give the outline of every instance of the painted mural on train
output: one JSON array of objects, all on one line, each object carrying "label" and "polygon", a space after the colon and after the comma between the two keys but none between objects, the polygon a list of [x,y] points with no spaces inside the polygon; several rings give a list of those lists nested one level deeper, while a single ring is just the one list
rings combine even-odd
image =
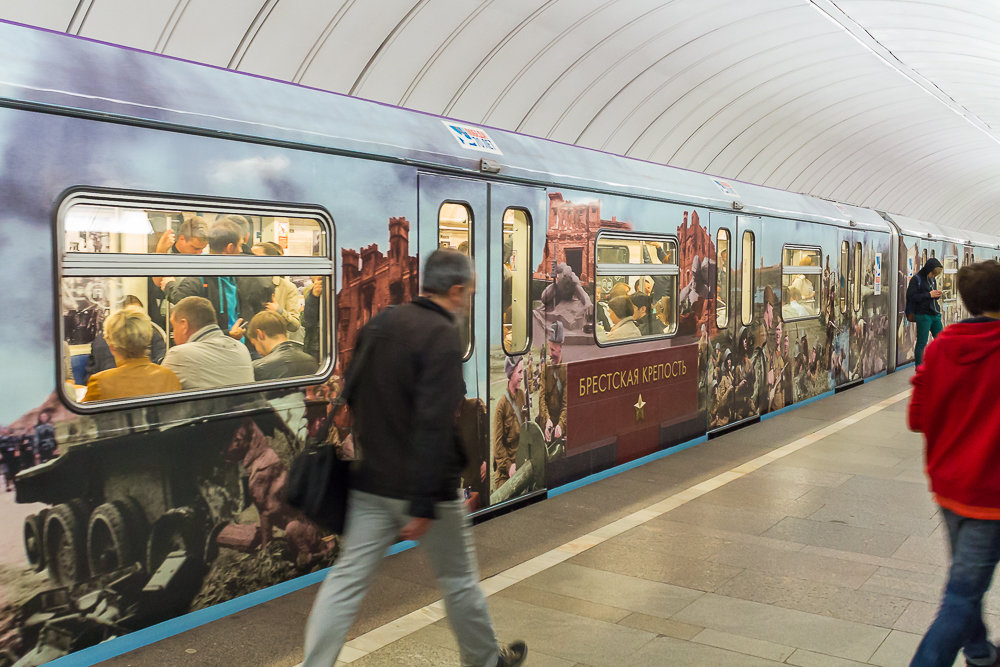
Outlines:
[{"label": "painted mural on train", "polygon": [[[11,283],[32,275],[31,283],[11,294],[11,313],[0,322],[0,344],[7,382],[0,408],[2,550],[0,562],[0,659],[35,665],[172,617],[249,593],[330,565],[337,555],[337,542],[283,502],[283,488],[291,458],[309,442],[326,441],[352,455],[348,426],[332,408],[355,333],[380,308],[407,300],[418,290],[417,255],[410,243],[416,176],[411,169],[230,142],[222,144],[184,134],[168,137],[126,126],[94,123],[82,134],[71,119],[4,110],[0,126],[17,135],[44,137],[31,145],[6,142],[3,155],[3,275]],[[184,345],[164,303],[174,287],[191,285],[211,303],[212,287],[239,282],[193,269],[197,276],[121,275],[97,267],[52,281],[53,249],[59,240],[68,257],[143,254],[152,268],[166,256],[217,254],[207,241],[220,221],[240,219],[250,227],[236,260],[252,264],[260,254],[291,262],[338,252],[338,274],[266,276],[255,280],[270,292],[226,332],[243,351],[251,384],[257,378],[254,363],[288,349],[309,374],[325,367],[335,369],[325,383],[260,392],[248,387],[231,394],[84,413],[74,411],[95,402],[93,378],[121,367],[105,325],[123,313],[144,321],[151,338],[145,354],[164,368]],[[148,208],[84,200],[60,214],[54,239],[52,217],[69,183],[153,192],[194,193],[205,205],[148,204]],[[178,170],[154,161],[134,161],[124,177],[112,163],[135,153],[135,147],[164,152],[162,140],[188,155],[207,156]],[[303,202],[317,213],[254,213],[251,201]],[[248,322],[264,311],[280,324],[270,345],[262,328],[252,341]],[[331,200],[327,177],[339,173],[337,197]],[[53,189],[40,188],[35,175],[45,171]],[[324,209],[334,218],[335,229],[321,221]],[[227,211],[225,201],[240,202],[240,211]]]},{"label": "painted mural on train", "polygon": [[535,248],[531,293],[531,346],[519,354],[509,354],[506,343],[491,347],[490,404],[490,491],[493,504],[576,479],[594,470],[630,460],[680,442],[704,427],[704,403],[698,399],[705,380],[698,361],[716,327],[709,315],[714,268],[713,245],[696,211],[674,205],[573,191],[550,191],[544,242]]}]

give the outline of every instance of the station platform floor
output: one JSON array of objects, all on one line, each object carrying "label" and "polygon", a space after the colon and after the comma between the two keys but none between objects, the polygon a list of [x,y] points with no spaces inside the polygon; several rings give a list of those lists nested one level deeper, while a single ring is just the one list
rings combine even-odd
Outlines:
[{"label": "station platform floor", "polygon": [[[528,666],[602,667],[670,665],[844,667],[860,665],[905,666],[934,615],[945,578],[947,559],[944,526],[928,491],[922,468],[922,438],[905,427],[910,368],[477,525],[474,529],[483,581],[500,641],[522,638],[529,644]],[[338,663],[354,667],[459,665],[459,658],[432,576],[419,548],[386,558]],[[292,667],[302,660],[302,634],[316,586],[309,587],[102,663],[106,665],[260,665]],[[1000,594],[993,590],[985,602],[990,626],[1000,621]]]}]

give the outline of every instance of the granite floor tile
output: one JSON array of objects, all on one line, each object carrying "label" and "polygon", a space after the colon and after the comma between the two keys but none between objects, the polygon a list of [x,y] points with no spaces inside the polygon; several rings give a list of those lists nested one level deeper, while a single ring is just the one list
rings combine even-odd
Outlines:
[{"label": "granite floor tile", "polygon": [[795,542],[887,557],[893,555],[906,539],[906,535],[852,526],[838,523],[787,517],[763,533],[763,536],[789,540]]},{"label": "granite floor tile", "polygon": [[706,526],[736,532],[742,532],[759,535],[786,516],[785,512],[752,510],[713,504],[701,499],[697,499],[669,512],[665,516],[671,521],[689,523],[701,526]]},{"label": "granite floor tile", "polygon": [[[767,516],[780,514],[786,516],[805,518],[823,507],[824,502],[816,498],[802,498],[801,495],[812,490],[816,486],[796,485],[803,492],[793,497],[784,497],[780,491],[775,493],[773,489],[765,489],[765,485],[759,485],[758,489],[745,484],[731,489],[738,482],[733,482],[704,496],[698,501],[761,513]],[[752,474],[738,481],[768,480],[772,484],[784,484],[780,480]]]},{"label": "granite floor tile", "polygon": [[593,547],[568,561],[573,564],[669,584],[702,591],[711,591],[743,570],[742,568],[701,560],[689,559],[620,543],[616,540]]},{"label": "granite floor tile", "polygon": [[888,630],[862,624],[711,594],[706,594],[675,615],[676,620],[796,648],[801,648],[859,661],[863,661],[873,654],[888,634]]},{"label": "granite floor tile", "polygon": [[[936,616],[939,606],[938,602],[933,603],[920,601],[912,601],[906,610],[894,624],[893,629],[923,636]],[[983,617],[986,625],[990,632],[990,636],[995,636],[1000,630],[1000,613],[984,613]]]},{"label": "granite floor tile", "polygon": [[903,598],[844,588],[836,586],[749,570],[734,577],[715,590],[717,594],[831,617],[891,629],[912,602]]},{"label": "granite floor tile", "polygon": [[638,613],[633,613],[618,622],[619,624],[655,634],[689,640],[701,632],[703,627],[678,622],[670,619]]},{"label": "granite floor tile", "polygon": [[573,564],[566,562],[526,579],[524,583],[532,587],[564,595],[646,614],[668,618],[704,594],[703,592]]},{"label": "granite floor tile", "polygon": [[[516,638],[524,640],[529,646],[528,665],[542,664],[536,656],[546,656],[567,666],[581,662],[594,667],[619,667],[652,640],[656,638],[655,634],[620,625],[607,623],[550,609],[543,609],[508,598],[490,598],[490,608],[497,634],[501,641],[509,641]],[[433,645],[453,649],[456,645],[452,634],[442,620],[415,633],[411,638]]]},{"label": "granite floor tile", "polygon": [[944,538],[936,531],[927,537],[911,535],[903,542],[893,555],[894,558],[943,566],[947,566],[949,561],[949,549]]},{"label": "granite floor tile", "polygon": [[874,565],[833,558],[799,551],[783,551],[767,547],[745,544],[733,544],[724,548],[709,560],[732,566],[778,575],[831,584],[849,588],[859,588],[872,577],[878,568]]},{"label": "granite floor tile", "polygon": [[854,476],[865,475],[871,477],[879,476],[885,477],[892,473],[892,469],[902,460],[898,457],[866,457],[862,460],[858,455],[830,452],[825,454],[814,451],[811,447],[789,455],[784,459],[788,463],[795,466],[836,473],[844,473]]},{"label": "granite floor tile", "polygon": [[837,559],[908,571],[943,576],[944,568],[938,565],[894,558],[888,558],[866,554],[810,545],[803,547],[801,551],[825,556]]},{"label": "granite floor tile", "polygon": [[851,503],[840,499],[832,500],[828,497],[826,502],[819,509],[808,516],[810,520],[835,523],[862,528],[878,530],[884,532],[929,537],[941,522],[936,516],[928,519],[899,514],[890,515],[880,508],[858,502]]},{"label": "granite floor tile", "polygon": [[796,649],[794,653],[786,660],[786,664],[798,667],[869,667],[868,664],[842,658],[831,656],[802,649]]},{"label": "granite floor tile", "polygon": [[[667,524],[659,520],[653,520],[629,530],[613,540],[614,545],[659,552],[661,558],[676,556],[696,560],[704,560],[717,553],[720,548],[733,540],[727,537],[710,534],[690,524],[676,523]],[[682,526],[682,531],[676,528]]]},{"label": "granite floor tile", "polygon": [[804,484],[812,486],[836,487],[842,484],[850,478],[849,474],[822,471],[786,464],[783,459],[761,468],[753,473],[754,475],[765,476],[793,483]]},{"label": "granite floor tile", "polygon": [[714,554],[723,546],[734,544],[744,544],[760,546],[780,550],[796,551],[802,549],[804,545],[782,540],[773,539],[746,532],[727,530],[699,524],[673,521],[671,511],[664,515],[654,519],[632,530],[637,531],[645,529],[663,536],[663,541],[672,541],[682,545],[690,541],[694,541],[707,547],[708,543],[701,543],[697,541],[705,537],[721,540],[722,544],[715,544]]},{"label": "granite floor tile", "polygon": [[793,653],[796,649],[766,641],[728,633],[717,630],[707,628],[692,639],[694,642],[781,663]]},{"label": "granite floor tile", "polygon": [[868,663],[882,667],[895,667],[908,664],[915,653],[921,639],[921,635],[908,633],[897,630],[893,630],[870,659]]},{"label": "granite floor tile", "polygon": [[500,591],[496,596],[513,599],[542,608],[552,609],[575,615],[612,623],[617,623],[634,612],[607,605],[562,595],[520,583]]},{"label": "granite floor tile", "polygon": [[[460,658],[457,648],[446,648],[423,642],[410,637],[406,637],[390,644],[351,663],[342,663],[338,661],[337,665],[348,664],[352,667],[397,667],[403,664],[416,667],[437,667],[448,664],[460,664]],[[565,666],[573,663],[565,662]]]},{"label": "granite floor tile", "polygon": [[860,589],[870,592],[931,603],[939,602],[945,579],[941,574],[930,574],[880,567]]},{"label": "granite floor tile", "polygon": [[782,663],[733,651],[667,637],[658,637],[646,645],[636,653],[620,662],[621,667],[663,667],[667,665],[710,665],[714,667],[773,667]]}]

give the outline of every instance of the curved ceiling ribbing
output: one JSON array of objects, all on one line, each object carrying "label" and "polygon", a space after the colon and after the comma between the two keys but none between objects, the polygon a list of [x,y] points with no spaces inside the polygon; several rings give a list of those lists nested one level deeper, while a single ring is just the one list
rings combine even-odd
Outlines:
[{"label": "curved ceiling ribbing", "polygon": [[172,0],[139,3],[132,0],[8,0],[0,6],[0,17],[71,33],[641,158],[899,213],[943,225],[1000,234],[1000,44],[1000,3],[958,3],[941,0],[486,0]]}]

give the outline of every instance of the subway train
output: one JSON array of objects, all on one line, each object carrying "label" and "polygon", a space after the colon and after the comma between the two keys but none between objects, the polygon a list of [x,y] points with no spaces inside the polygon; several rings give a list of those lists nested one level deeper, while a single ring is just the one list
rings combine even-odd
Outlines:
[{"label": "subway train", "polygon": [[[337,541],[281,501],[289,461],[310,442],[324,442],[357,456],[348,427],[333,407],[357,332],[379,310],[418,294],[420,264],[437,248],[467,252],[479,276],[472,309],[461,322],[467,397],[457,419],[469,460],[459,492],[476,515],[506,510],[627,464],[654,457],[903,367],[912,360],[913,328],[903,315],[905,284],[930,256],[942,261],[945,321],[963,317],[953,278],[963,264],[1000,256],[998,240],[867,209],[632,159],[8,23],[0,23],[0,144],[2,148],[0,272],[5,278],[0,432],[6,490],[0,491],[5,545],[0,570],[0,664],[33,665],[320,570],[335,559]],[[177,390],[103,400],[88,390],[89,378],[99,371],[105,318],[127,307],[146,312],[167,353],[183,345],[171,314],[182,283],[205,295],[236,292],[241,314],[273,309],[287,317],[285,337],[313,358],[312,369],[265,379],[187,383]],[[216,227],[241,225],[238,253],[212,246]],[[260,256],[245,248],[259,243],[278,250]],[[221,308],[219,324],[232,326],[233,309]]]}]

